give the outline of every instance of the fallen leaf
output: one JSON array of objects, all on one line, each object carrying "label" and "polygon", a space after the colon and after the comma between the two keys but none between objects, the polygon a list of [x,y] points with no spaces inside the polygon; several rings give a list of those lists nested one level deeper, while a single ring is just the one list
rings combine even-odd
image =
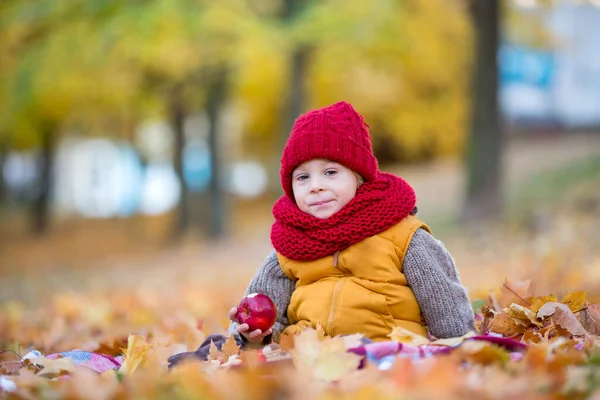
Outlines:
[{"label": "fallen leaf", "polygon": [[509,307],[502,310],[507,313],[510,317],[514,319],[516,323],[525,327],[529,327],[531,324],[542,328],[543,323],[539,321],[535,313],[528,308],[515,303],[512,303]]},{"label": "fallen leaf", "polygon": [[538,318],[545,318],[550,316],[552,321],[557,325],[566,330],[572,335],[578,336],[579,335],[586,335],[586,331],[571,310],[568,305],[561,303],[552,302],[544,304],[537,314]]},{"label": "fallen leaf", "polygon": [[587,306],[579,312],[576,315],[578,319],[584,328],[587,332],[593,335],[600,335],[600,311],[597,305],[591,304],[587,304]]},{"label": "fallen leaf", "polygon": [[321,340],[318,332],[313,329],[307,329],[295,336],[295,346],[291,353],[293,362],[296,367],[311,374],[317,379],[330,382],[335,381],[348,376],[352,372],[356,371],[363,357],[347,351],[343,338],[339,337],[326,337]]},{"label": "fallen leaf", "polygon": [[399,326],[396,326],[388,336],[393,340],[397,342],[413,345],[415,346],[426,345],[431,342],[426,338],[413,332]]},{"label": "fallen leaf", "polygon": [[209,347],[208,361],[209,360],[213,360],[221,362],[224,361],[224,357],[222,352],[218,349],[215,343],[211,340]]},{"label": "fallen leaf", "polygon": [[500,289],[499,303],[501,307],[508,307],[510,304],[515,303],[524,306],[529,306],[532,295],[531,279],[515,282],[511,282],[505,281],[504,285]]},{"label": "fallen leaf", "polygon": [[431,345],[446,346],[454,347],[462,343],[467,339],[471,337],[476,336],[476,332],[470,331],[464,335],[459,337],[440,339],[438,339],[430,343]]},{"label": "fallen leaf", "polygon": [[43,377],[50,378],[62,375],[62,374],[67,373],[73,372],[75,368],[72,358],[69,357],[53,359],[48,359],[44,357],[38,357],[30,360],[35,364],[44,368],[38,372],[38,375]]},{"label": "fallen leaf", "polygon": [[568,305],[570,309],[574,312],[579,311],[584,308],[587,298],[587,292],[583,291],[577,291],[575,292],[571,292],[566,294],[561,301],[561,303]]},{"label": "fallen leaf", "polygon": [[471,362],[479,364],[488,365],[499,362],[500,363],[504,363],[510,360],[510,356],[509,353],[499,346],[487,342],[474,340],[465,342],[457,349],[460,349],[460,354],[466,359]]},{"label": "fallen leaf", "polygon": [[223,354],[227,359],[231,356],[235,355],[239,355],[240,349],[235,340],[233,336],[229,336],[223,345],[221,349],[221,351]]},{"label": "fallen leaf", "polygon": [[537,313],[538,310],[545,304],[549,302],[558,302],[558,300],[556,296],[552,295],[550,295],[546,296],[536,297],[532,298],[532,303],[530,307],[529,308],[532,312]]},{"label": "fallen leaf", "polygon": [[505,312],[501,312],[495,316],[490,322],[488,326],[489,331],[510,337],[522,334],[525,332],[525,327],[521,325],[516,324],[514,319]]},{"label": "fallen leaf", "polygon": [[150,348],[152,347],[144,336],[131,334],[128,338],[128,345],[124,355],[124,361],[119,370],[120,373],[125,374],[130,374],[136,371],[139,366],[145,361],[146,355]]}]

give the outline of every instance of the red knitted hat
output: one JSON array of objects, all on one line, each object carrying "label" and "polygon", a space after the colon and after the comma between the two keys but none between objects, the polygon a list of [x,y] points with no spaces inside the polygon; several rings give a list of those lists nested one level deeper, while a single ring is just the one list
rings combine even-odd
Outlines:
[{"label": "red knitted hat", "polygon": [[326,107],[310,111],[297,118],[292,129],[282,156],[280,174],[282,186],[285,193],[289,198],[294,199],[292,187],[292,171],[301,164],[312,159],[323,158],[338,162],[351,169],[363,177],[365,181],[375,180],[379,174],[378,163],[373,153],[371,140],[367,125],[362,117],[349,103],[341,101]]}]

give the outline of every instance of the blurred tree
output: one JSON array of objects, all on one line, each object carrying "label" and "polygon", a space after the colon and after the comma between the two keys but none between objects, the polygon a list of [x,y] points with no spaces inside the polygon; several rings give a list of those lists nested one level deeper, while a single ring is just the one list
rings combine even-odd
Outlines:
[{"label": "blurred tree", "polygon": [[370,124],[376,150],[389,149],[387,162],[412,161],[456,153],[463,146],[467,116],[468,65],[471,53],[471,29],[466,11],[460,2],[448,2],[440,0],[411,0],[400,2],[393,0],[366,2],[358,0],[328,0],[317,2],[304,2],[291,22],[279,25],[266,17],[261,36],[245,37],[242,49],[245,68],[239,71],[233,96],[246,107],[245,146],[249,153],[259,153],[267,149],[279,155],[279,138],[287,137],[289,130],[280,131],[292,121],[285,105],[293,88],[292,68],[288,67],[294,49],[310,49],[310,58],[304,73],[305,103],[303,110],[328,104],[342,99],[352,102],[366,117]]},{"label": "blurred tree", "polygon": [[476,46],[473,73],[472,96],[472,113],[468,148],[467,169],[467,186],[466,201],[462,212],[464,220],[477,220],[501,215],[503,211],[503,187],[502,158],[504,146],[504,135],[501,123],[498,104],[498,69],[497,56],[499,44],[499,0],[471,1],[471,11],[476,33]]},{"label": "blurred tree", "polygon": [[100,86],[95,84],[116,71],[98,67],[98,60],[103,56],[101,47],[88,45],[97,39],[98,26],[110,12],[114,12],[114,0],[91,3],[80,0],[66,3],[61,3],[45,0],[38,2],[6,1],[0,9],[0,40],[5,51],[5,58],[0,70],[0,131],[8,133],[11,147],[22,148],[40,147],[38,167],[39,188],[37,197],[32,207],[32,229],[34,233],[44,234],[49,226],[49,208],[54,166],[54,154],[60,129],[68,120],[83,119],[93,120],[100,116],[98,109],[106,113],[106,108],[98,105],[115,105],[114,84],[118,85],[122,100],[127,98],[127,81],[123,75]]}]

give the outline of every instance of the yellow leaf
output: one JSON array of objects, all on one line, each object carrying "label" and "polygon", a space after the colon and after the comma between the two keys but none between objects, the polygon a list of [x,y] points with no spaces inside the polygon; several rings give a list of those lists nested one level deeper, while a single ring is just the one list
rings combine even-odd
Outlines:
[{"label": "yellow leaf", "polygon": [[145,361],[147,352],[151,347],[144,336],[131,334],[128,338],[128,346],[124,356],[125,360],[118,371],[124,374],[130,374],[136,371],[139,366]]},{"label": "yellow leaf", "polygon": [[459,347],[461,354],[471,361],[480,364],[487,365],[499,362],[503,363],[510,360],[509,354],[504,350],[498,346],[482,341],[468,341]]},{"label": "yellow leaf", "polygon": [[476,332],[470,331],[464,335],[459,337],[440,339],[434,341],[430,343],[431,345],[448,346],[454,347],[460,344],[470,337],[476,336]]},{"label": "yellow leaf", "polygon": [[514,319],[516,324],[528,327],[532,324],[542,328],[543,324],[537,318],[536,314],[529,309],[520,305],[513,303],[509,307],[502,310],[507,313],[510,317]]},{"label": "yellow leaf", "polygon": [[218,362],[224,361],[223,353],[219,350],[213,341],[211,340],[209,348],[209,351],[208,360],[215,360],[220,361]]},{"label": "yellow leaf", "polygon": [[291,353],[294,365],[299,369],[311,374],[316,378],[325,381],[335,381],[347,376],[357,370],[361,360],[361,356],[347,352],[345,343],[343,337],[326,337],[322,340],[319,339],[319,333],[313,329],[307,329],[295,336],[295,346]]},{"label": "yellow leaf", "polygon": [[431,342],[426,338],[413,332],[401,327],[396,326],[388,336],[393,340],[398,342],[412,345],[417,346],[422,345],[426,345]]},{"label": "yellow leaf", "polygon": [[550,296],[535,297],[532,299],[532,303],[530,307],[529,307],[532,312],[537,313],[542,306],[546,303],[551,302],[556,302],[559,300],[553,295],[548,295]]},{"label": "yellow leaf", "polygon": [[575,292],[571,292],[566,294],[561,301],[561,303],[568,305],[570,309],[574,312],[579,311],[584,308],[587,298],[587,292],[583,291],[577,291]]},{"label": "yellow leaf", "polygon": [[35,364],[44,368],[37,375],[49,378],[58,376],[66,372],[72,372],[76,369],[72,359],[70,357],[54,359],[48,359],[44,357],[38,357],[30,361]]},{"label": "yellow leaf", "polygon": [[240,354],[239,353],[239,347],[236,342],[233,336],[230,336],[225,342],[222,347],[221,350],[227,360],[231,356]]}]

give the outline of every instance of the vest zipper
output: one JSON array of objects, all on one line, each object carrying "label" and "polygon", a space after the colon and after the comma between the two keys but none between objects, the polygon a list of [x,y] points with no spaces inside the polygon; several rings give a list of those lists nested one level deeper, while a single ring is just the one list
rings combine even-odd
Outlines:
[{"label": "vest zipper", "polygon": [[336,251],[333,255],[333,265],[335,268],[339,268],[338,267],[339,251]]},{"label": "vest zipper", "polygon": [[335,317],[337,306],[339,295],[341,291],[345,277],[341,277],[336,284],[333,291],[332,296],[331,302],[330,309],[327,322],[325,329],[325,333],[330,336],[332,336],[332,327],[333,321]]}]

